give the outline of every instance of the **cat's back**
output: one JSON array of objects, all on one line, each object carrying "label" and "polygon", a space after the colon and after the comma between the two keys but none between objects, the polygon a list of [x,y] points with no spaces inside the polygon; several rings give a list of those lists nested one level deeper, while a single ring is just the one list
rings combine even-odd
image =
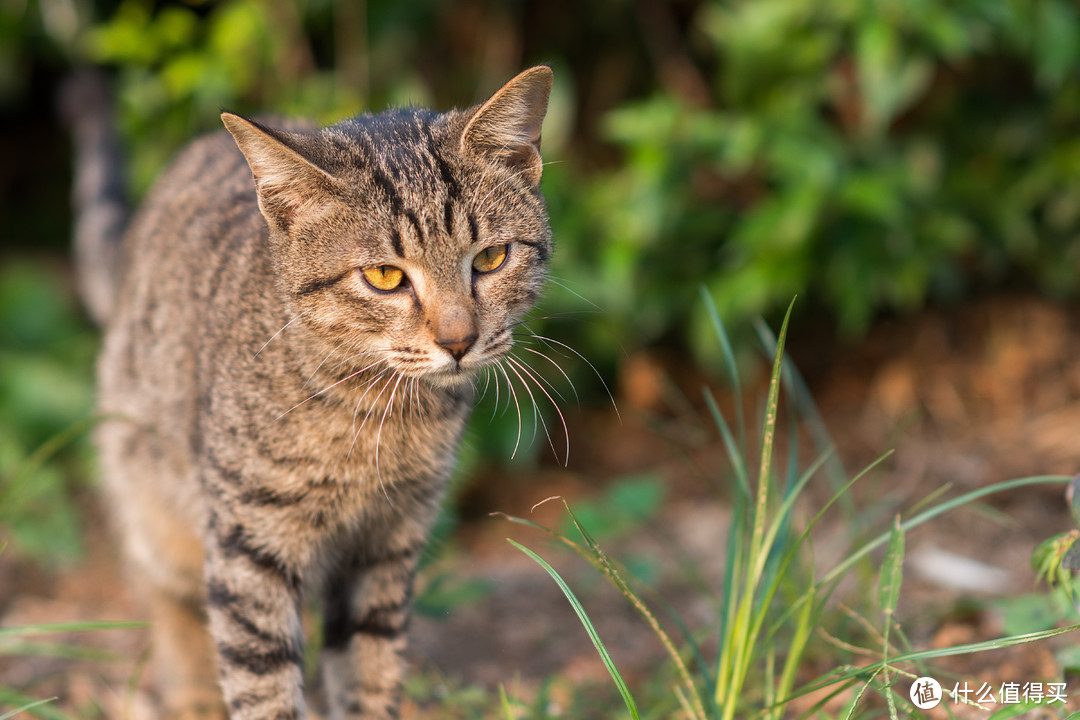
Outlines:
[{"label": "cat's back", "polygon": [[239,318],[254,304],[268,301],[262,295],[244,298],[253,286],[273,284],[265,247],[267,230],[259,211],[250,170],[230,136],[223,131],[195,140],[182,150],[147,195],[124,237],[124,266],[115,311],[106,328],[99,374],[103,410],[149,419],[192,417],[199,358],[213,353],[228,334],[220,327],[230,322],[220,308],[227,308]]},{"label": "cat's back", "polygon": [[200,272],[210,272],[223,253],[238,250],[240,245],[260,242],[266,230],[260,216],[250,171],[237,147],[226,132],[220,131],[195,140],[182,150],[158,179],[134,218],[124,241],[128,265],[125,272],[125,297],[120,301],[137,299],[138,283],[156,275],[179,279],[196,277]]}]

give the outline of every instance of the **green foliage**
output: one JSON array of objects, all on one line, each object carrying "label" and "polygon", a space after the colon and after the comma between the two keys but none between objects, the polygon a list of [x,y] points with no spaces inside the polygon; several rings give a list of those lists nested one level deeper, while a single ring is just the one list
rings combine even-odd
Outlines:
[{"label": "green foliage", "polygon": [[609,489],[596,499],[585,499],[576,504],[572,521],[569,517],[560,532],[567,534],[573,530],[573,525],[579,523],[590,529],[590,533],[599,540],[616,541],[639,529],[655,517],[662,505],[665,489],[662,479],[652,474],[622,478],[613,483]]},{"label": "green foliage", "polygon": [[554,276],[545,316],[590,310],[575,292],[596,303],[602,313],[545,324],[607,372],[618,359],[612,348],[674,342],[711,361],[717,358],[694,288],[703,283],[733,328],[762,313],[772,317],[795,292],[808,299],[807,307],[827,310],[841,329],[859,333],[879,311],[909,311],[927,302],[963,298],[975,289],[1019,281],[1058,297],[1076,294],[1080,238],[1080,11],[1072,0],[879,0],[698,0],[648,10],[623,0],[593,6],[568,3],[448,6],[434,1],[208,0],[174,3],[126,0],[67,3],[28,0],[0,5],[0,105],[28,97],[35,63],[56,68],[89,60],[116,68],[122,123],[137,193],[143,192],[179,144],[198,132],[218,128],[219,109],[314,116],[325,121],[392,103],[463,104],[523,64],[547,58],[556,65],[558,81],[545,133],[545,184],[558,239]]},{"label": "green foliage", "polygon": [[1022,594],[994,599],[989,602],[990,606],[998,610],[1002,614],[1004,632],[1009,635],[1018,635],[1049,630],[1064,623],[1073,624],[1080,622],[1080,615],[1071,603],[1067,594],[1059,589],[1049,593],[1040,593]]},{"label": "green foliage", "polygon": [[1028,282],[1056,296],[1075,292],[1080,245],[1080,140],[1074,131],[1080,112],[1080,25],[1075,4],[1062,0],[1033,4],[1010,0],[843,2],[820,3],[815,0],[714,0],[701,3],[694,19],[697,47],[708,60],[693,68],[711,93],[705,102],[664,90],[615,109],[603,125],[605,139],[622,149],[622,164],[573,188],[581,210],[555,217],[570,245],[556,271],[591,289],[589,297],[614,315],[619,340],[631,344],[654,342],[676,331],[705,358],[715,359],[702,309],[690,303],[696,284],[705,283],[724,317],[736,325],[762,312],[773,313],[796,292],[831,310],[842,330],[861,332],[879,310],[913,310],[929,299],[951,300],[1008,278]]},{"label": "green foliage", "polygon": [[0,270],[0,465],[0,520],[21,552],[39,559],[71,559],[80,549],[80,515],[75,496],[88,462],[81,438],[86,433],[91,404],[91,371],[95,338],[73,307],[72,298],[64,295],[53,273],[37,263],[9,263]]},{"label": "green foliage", "polygon": [[1032,566],[1037,572],[1039,580],[1045,580],[1052,589],[1060,589],[1076,606],[1080,608],[1080,585],[1075,575],[1076,570],[1080,569],[1077,556],[1080,551],[1080,530],[1074,530],[1054,536],[1040,543],[1032,553]]}]

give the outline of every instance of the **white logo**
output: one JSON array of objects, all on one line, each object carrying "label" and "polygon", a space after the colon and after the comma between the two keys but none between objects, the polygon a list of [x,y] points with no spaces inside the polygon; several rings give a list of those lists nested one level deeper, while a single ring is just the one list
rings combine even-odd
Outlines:
[{"label": "white logo", "polygon": [[919,709],[931,709],[939,705],[942,699],[942,690],[940,684],[933,678],[924,676],[915,680],[911,686],[909,694],[912,703]]}]

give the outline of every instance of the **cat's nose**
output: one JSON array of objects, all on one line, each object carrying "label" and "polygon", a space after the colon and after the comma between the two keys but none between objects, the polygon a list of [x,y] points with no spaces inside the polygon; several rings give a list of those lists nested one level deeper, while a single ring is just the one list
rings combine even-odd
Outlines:
[{"label": "cat's nose", "polygon": [[431,310],[432,315],[431,330],[435,344],[447,351],[456,361],[460,361],[478,339],[478,326],[472,309],[465,298],[455,298],[452,293],[445,293],[433,306]]},{"label": "cat's nose", "polygon": [[460,361],[476,341],[477,337],[475,333],[460,339],[454,340],[436,340],[436,344],[446,350],[456,361]]}]

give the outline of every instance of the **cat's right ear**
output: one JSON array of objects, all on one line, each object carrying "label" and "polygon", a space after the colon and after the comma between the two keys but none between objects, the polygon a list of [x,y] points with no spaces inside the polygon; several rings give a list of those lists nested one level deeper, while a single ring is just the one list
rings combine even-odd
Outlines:
[{"label": "cat's right ear", "polygon": [[330,197],[335,180],[331,175],[307,159],[289,144],[288,136],[229,112],[222,112],[221,119],[247,160],[254,177],[260,208],[268,222],[287,232],[299,216],[325,203],[326,198]]},{"label": "cat's right ear", "polygon": [[464,154],[502,162],[520,174],[533,186],[538,186],[541,178],[542,164],[540,154],[541,126],[546,113],[554,76],[550,67],[542,64],[524,71],[512,79],[477,109],[467,123],[461,139],[461,149]]}]

